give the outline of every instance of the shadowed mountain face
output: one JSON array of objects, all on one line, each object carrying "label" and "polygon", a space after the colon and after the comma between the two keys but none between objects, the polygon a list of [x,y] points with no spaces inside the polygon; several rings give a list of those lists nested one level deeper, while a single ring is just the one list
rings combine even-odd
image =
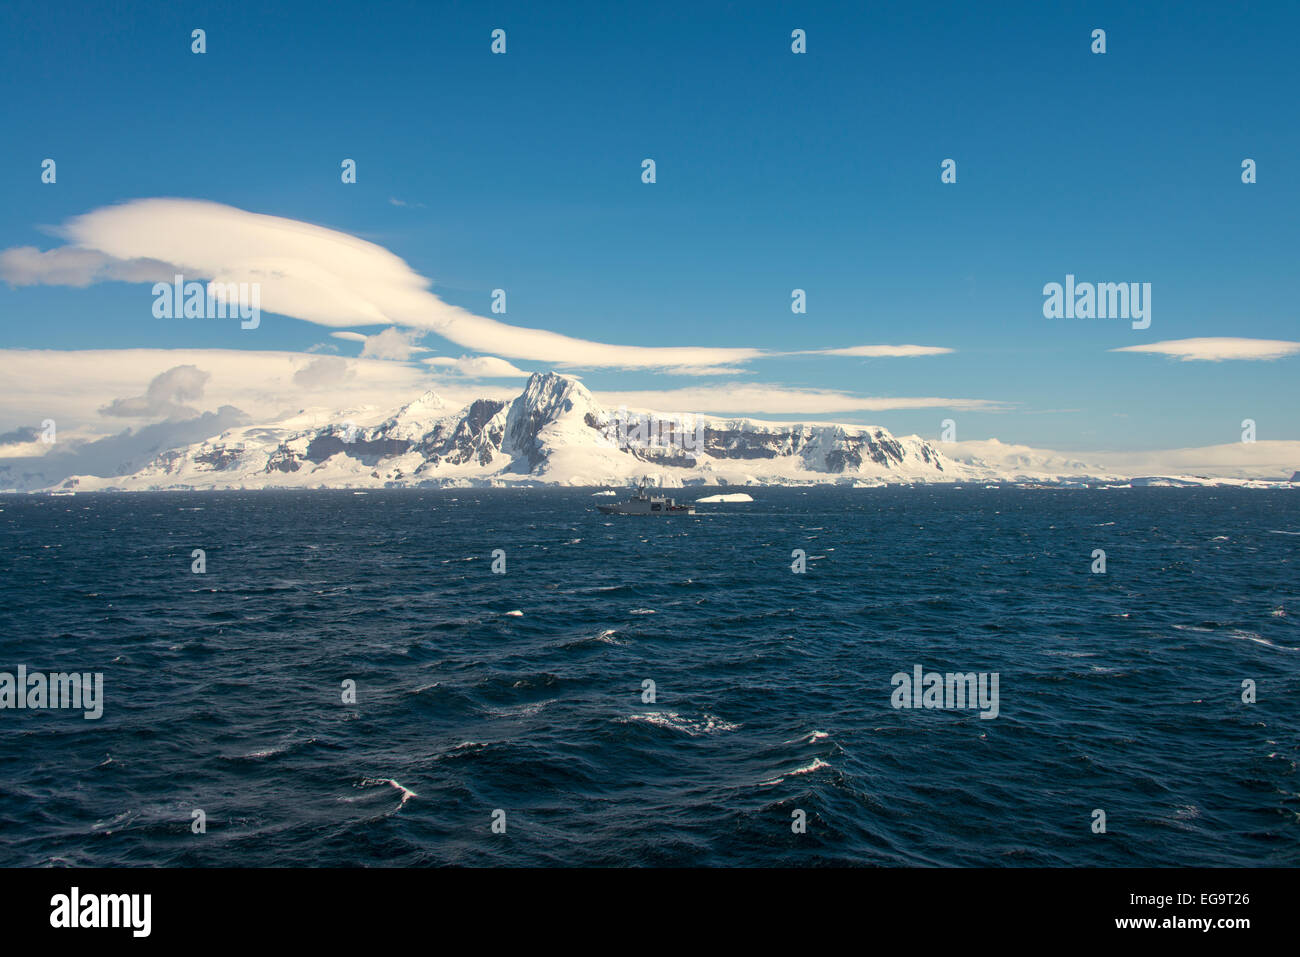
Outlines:
[{"label": "shadowed mountain face", "polygon": [[425,393],[376,426],[358,427],[347,420],[299,430],[259,425],[231,429],[189,446],[160,453],[146,467],[123,474],[73,477],[62,485],[67,488],[363,487],[537,483],[572,485],[622,484],[644,480],[660,485],[837,482],[864,483],[950,480],[951,468],[930,444],[916,437],[896,438],[882,428],[770,423],[679,414],[641,413],[605,409],[579,381],[556,373],[537,373],[512,402],[483,398],[455,410],[433,392]]}]

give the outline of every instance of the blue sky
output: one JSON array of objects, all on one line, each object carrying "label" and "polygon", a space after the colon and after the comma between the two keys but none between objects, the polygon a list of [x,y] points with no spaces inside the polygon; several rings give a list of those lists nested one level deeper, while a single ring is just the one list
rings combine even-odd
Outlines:
[{"label": "blue sky", "polygon": [[[445,302],[487,316],[493,287],[508,290],[507,323],[603,342],[792,350],[903,343],[952,348],[953,354],[902,358],[776,356],[750,361],[733,377],[574,367],[596,392],[756,383],[885,397],[936,396],[999,401],[1002,412],[929,408],[800,417],[860,421],[936,438],[942,418],[956,418],[961,438],[991,437],[1060,449],[1150,449],[1234,442],[1244,417],[1257,419],[1261,439],[1299,439],[1295,356],[1269,361],[1190,362],[1111,349],[1195,337],[1298,340],[1294,282],[1300,226],[1300,128],[1296,115],[1298,7],[1286,4],[944,4],[504,4],[500,3],[103,5],[81,10],[18,1],[0,13],[5,146],[0,152],[0,248],[60,245],[44,228],[113,203],[147,197],[190,197],[329,227],[376,243],[406,261]],[[352,356],[360,349],[313,322],[270,314],[258,329],[158,321],[148,309],[147,286],[112,282],[80,287],[0,284],[0,349],[221,348],[304,351],[325,342]],[[1152,326],[1135,331],[1123,320],[1045,320],[1042,287],[1070,273],[1082,280],[1152,283]],[[467,350],[428,335],[429,355],[461,356]],[[490,55],[490,30],[507,30],[508,54]],[[357,184],[339,182],[342,158],[358,161]],[[790,313],[794,287],[808,290],[808,314]],[[808,54],[791,54],[790,31],[807,30]],[[44,157],[58,160],[57,184],[39,182]],[[207,54],[190,53],[192,28],[207,30]],[[1107,54],[1089,52],[1093,28],[1107,30]],[[957,184],[940,183],[941,160],[957,160]],[[1258,183],[1240,182],[1244,157],[1258,162]],[[656,159],[657,183],[640,182],[644,157]],[[511,359],[530,372],[551,365]]]}]

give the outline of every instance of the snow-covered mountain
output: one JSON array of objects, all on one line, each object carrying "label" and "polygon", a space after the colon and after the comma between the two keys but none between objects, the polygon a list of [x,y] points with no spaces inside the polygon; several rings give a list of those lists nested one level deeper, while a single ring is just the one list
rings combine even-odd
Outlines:
[{"label": "snow-covered mountain", "polygon": [[388,417],[369,415],[369,426],[352,421],[367,418],[363,410],[328,416],[304,412],[270,425],[241,425],[190,445],[161,452],[145,464],[124,462],[117,475],[75,475],[57,483],[58,490],[124,490],[276,488],[362,488],[556,484],[572,486],[647,484],[669,487],[694,485],[899,484],[929,483],[1174,484],[1276,484],[1205,476],[1126,473],[1054,453],[990,441],[943,445],[945,453],[918,436],[896,437],[883,428],[829,424],[794,424],[606,408],[574,377],[537,372],[514,400],[484,397],[457,409],[430,390]]},{"label": "snow-covered mountain", "polygon": [[[537,373],[513,401],[483,398],[454,409],[433,392],[425,393],[380,423],[364,428],[346,420],[234,428],[192,445],[163,452],[142,468],[118,476],[74,476],[59,484],[59,488],[136,490],[202,488],[447,486],[500,484],[623,485],[643,480],[659,486],[754,484],[945,482],[973,473],[962,467],[957,474],[933,445],[915,436],[897,438],[882,428],[778,423],[605,409],[578,380],[556,373]],[[647,421],[657,424],[647,435]]]}]

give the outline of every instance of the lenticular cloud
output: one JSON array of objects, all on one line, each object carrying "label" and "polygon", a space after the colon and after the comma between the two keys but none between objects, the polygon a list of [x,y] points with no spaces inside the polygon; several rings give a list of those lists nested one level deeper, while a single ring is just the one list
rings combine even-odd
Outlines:
[{"label": "lenticular cloud", "polygon": [[72,219],[60,232],[72,243],[44,252],[28,246],[0,250],[0,279],[15,285],[43,284],[81,286],[104,281],[171,282],[178,273],[188,281],[206,280],[221,284],[258,283],[262,310],[332,327],[384,324],[435,333],[469,350],[566,367],[658,369],[683,374],[732,374],[738,365],[763,356],[808,355],[875,357],[926,356],[952,352],[947,347],[875,345],[785,353],[746,347],[650,347],[617,345],[574,338],[546,330],[515,327],[446,303],[430,291],[431,282],[386,248],[343,232],[287,218],[256,213],[209,201],[153,197],[99,209]]},{"label": "lenticular cloud", "polygon": [[569,366],[644,367],[728,365],[756,357],[762,351],[750,348],[643,347],[612,345],[567,337],[550,331],[514,327],[446,303],[430,292],[431,282],[383,247],[336,230],[205,201],[184,199],[144,199],[96,210],[71,220],[63,232],[78,247],[98,251],[118,261],[156,260],[172,264],[185,276],[221,282],[260,282],[262,309],[327,326],[349,326],[381,323],[428,330],[470,350]]}]

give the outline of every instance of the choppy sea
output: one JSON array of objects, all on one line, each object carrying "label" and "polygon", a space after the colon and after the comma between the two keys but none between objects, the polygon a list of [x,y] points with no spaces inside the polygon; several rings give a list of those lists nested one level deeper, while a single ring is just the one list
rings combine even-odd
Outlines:
[{"label": "choppy sea", "polygon": [[[79,710],[0,710],[0,865],[1211,865],[1300,865],[1300,500],[1290,490],[923,488],[750,490],[753,503],[700,505],[696,517],[656,519],[599,515],[591,489],[308,491],[0,496],[0,671],[103,673],[103,717],[87,721]],[[969,708],[893,708],[894,674],[923,671],[998,674],[998,717]],[[1094,573],[1094,550],[1105,550],[1106,572]]]}]

